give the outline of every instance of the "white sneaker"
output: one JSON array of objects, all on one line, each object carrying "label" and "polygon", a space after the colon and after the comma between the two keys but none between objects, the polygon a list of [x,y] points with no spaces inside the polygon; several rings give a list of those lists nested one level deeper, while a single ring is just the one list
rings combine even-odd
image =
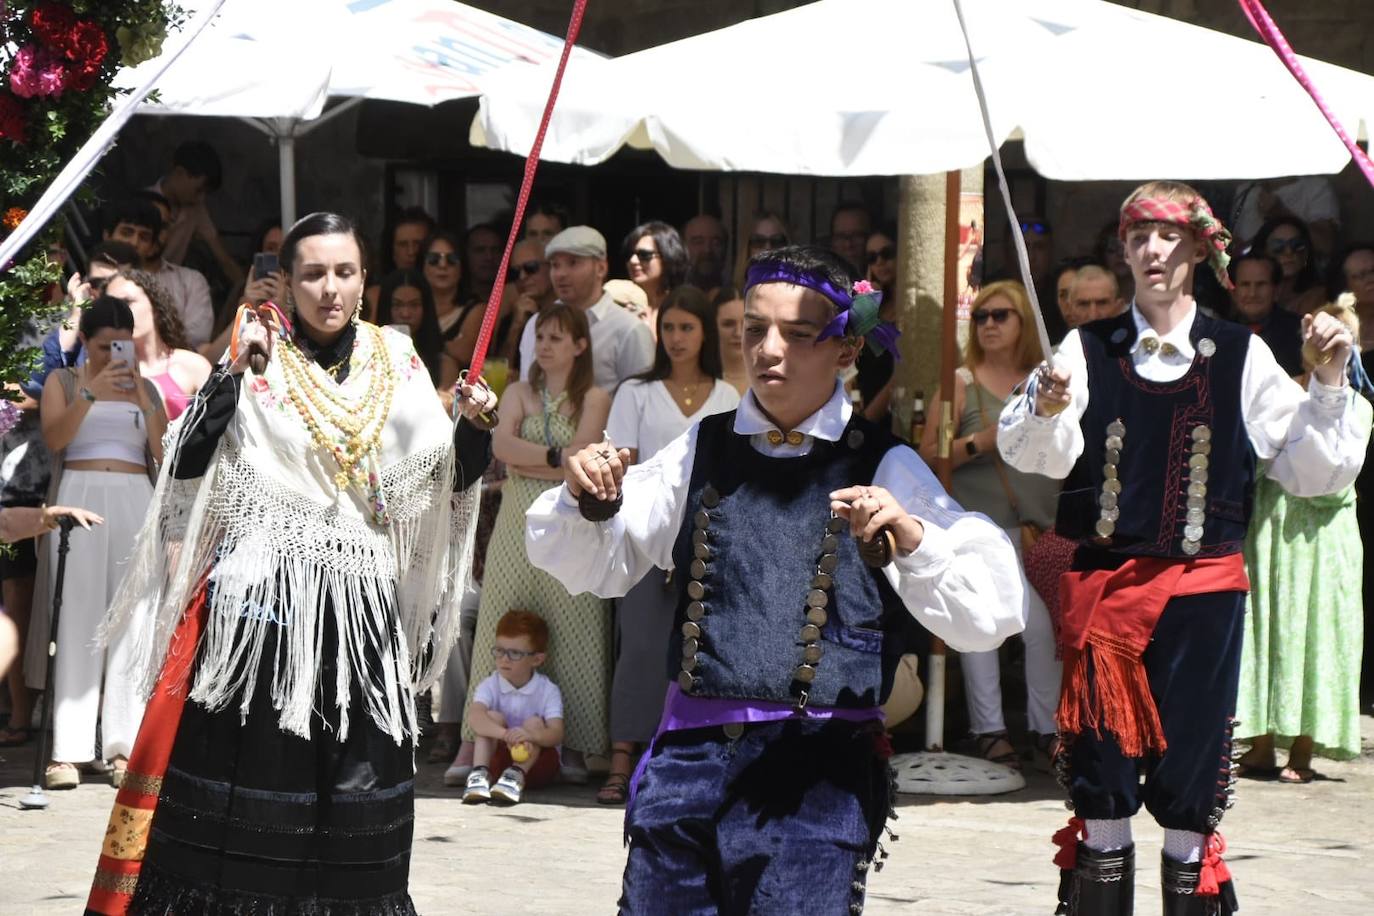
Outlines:
[{"label": "white sneaker", "polygon": [[453,762],[446,770],[443,775],[443,781],[446,786],[454,787],[465,786],[468,777],[473,772],[474,768],[471,764],[461,765]]},{"label": "white sneaker", "polygon": [[495,785],[490,788],[489,796],[493,801],[512,805],[520,802],[525,781],[525,773],[516,766],[510,766],[503,772]]},{"label": "white sneaker", "polygon": [[489,781],[489,775],[486,767],[475,767],[467,776],[465,789],[462,798],[464,804],[479,804],[489,802],[492,797],[492,791]]}]

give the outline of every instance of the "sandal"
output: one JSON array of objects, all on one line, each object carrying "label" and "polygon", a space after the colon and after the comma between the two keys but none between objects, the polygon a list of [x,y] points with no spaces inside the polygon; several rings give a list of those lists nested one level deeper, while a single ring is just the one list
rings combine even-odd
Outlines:
[{"label": "sandal", "polygon": [[45,787],[50,790],[64,790],[76,788],[80,783],[80,774],[75,764],[64,762],[52,762],[46,767],[44,777]]},{"label": "sandal", "polygon": [[10,726],[0,730],[0,747],[20,747],[32,740],[34,729]]},{"label": "sandal", "polygon": [[621,806],[627,803],[630,777],[626,774],[616,773],[611,773],[596,795],[596,803],[611,806]]},{"label": "sandal", "polygon": [[1310,783],[1317,779],[1318,775],[1315,770],[1305,767],[1295,767],[1290,765],[1284,767],[1278,772],[1277,779],[1280,783],[1296,785]]},{"label": "sandal", "polygon": [[999,732],[972,735],[972,740],[975,751],[974,755],[990,762],[1008,767],[1019,772],[1021,768],[1020,756],[1010,742],[1007,731]]},{"label": "sandal", "polygon": [[1055,762],[1062,750],[1062,743],[1058,735],[1053,733],[1035,735],[1032,751],[1032,761],[1036,770],[1043,773],[1054,773]]}]

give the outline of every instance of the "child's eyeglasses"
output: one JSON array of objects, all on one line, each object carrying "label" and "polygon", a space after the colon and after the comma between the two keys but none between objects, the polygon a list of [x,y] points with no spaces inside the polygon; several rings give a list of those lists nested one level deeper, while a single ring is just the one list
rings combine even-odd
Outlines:
[{"label": "child's eyeglasses", "polygon": [[442,253],[440,252],[430,252],[425,259],[427,265],[436,266],[443,264],[454,266],[460,264],[460,258],[458,254],[453,252]]},{"label": "child's eyeglasses", "polygon": [[498,659],[503,657],[511,661],[519,661],[536,654],[537,652],[493,646],[491,650],[492,659]]},{"label": "child's eyeglasses", "polygon": [[1000,308],[998,309],[980,309],[976,310],[972,313],[971,317],[975,325],[981,326],[987,323],[990,319],[996,324],[1000,324],[1005,323],[1014,310],[1011,309]]}]

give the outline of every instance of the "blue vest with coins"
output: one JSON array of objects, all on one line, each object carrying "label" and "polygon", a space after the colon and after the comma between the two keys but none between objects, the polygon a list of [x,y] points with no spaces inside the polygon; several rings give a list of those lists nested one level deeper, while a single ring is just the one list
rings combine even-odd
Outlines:
[{"label": "blue vest with coins", "polygon": [[817,438],[805,457],[780,458],[763,455],[733,430],[734,411],[706,418],[700,424],[684,522],[673,552],[679,599],[669,655],[669,675],[691,696],[779,701],[830,707],[870,708],[886,699],[902,644],[894,616],[909,614],[881,572],[865,566],[847,522],[831,515],[829,493],[846,486],[870,484],[883,455],[899,442],[890,434],[856,415],[835,444]]},{"label": "blue vest with coins", "polygon": [[1241,379],[1252,336],[1247,328],[1197,313],[1188,337],[1197,353],[1186,373],[1174,382],[1150,382],[1136,374],[1131,353],[1136,340],[1135,322],[1130,312],[1079,328],[1086,363],[1089,403],[1080,423],[1085,446],[1060,495],[1056,532],[1109,554],[1188,558],[1230,555],[1241,550],[1250,514],[1257,461],[1242,418]]}]

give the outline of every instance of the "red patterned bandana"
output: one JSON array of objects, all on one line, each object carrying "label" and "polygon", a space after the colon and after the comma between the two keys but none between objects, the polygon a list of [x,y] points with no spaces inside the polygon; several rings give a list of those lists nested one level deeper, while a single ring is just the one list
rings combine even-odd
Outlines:
[{"label": "red patterned bandana", "polygon": [[1214,215],[1207,203],[1200,197],[1196,197],[1188,205],[1163,198],[1140,198],[1125,205],[1121,213],[1118,235],[1124,241],[1130,226],[1143,223],[1165,223],[1187,228],[1199,234],[1209,245],[1209,263],[1222,286],[1229,290],[1234,287],[1226,270],[1230,260],[1227,250],[1232,240],[1231,234]]}]

